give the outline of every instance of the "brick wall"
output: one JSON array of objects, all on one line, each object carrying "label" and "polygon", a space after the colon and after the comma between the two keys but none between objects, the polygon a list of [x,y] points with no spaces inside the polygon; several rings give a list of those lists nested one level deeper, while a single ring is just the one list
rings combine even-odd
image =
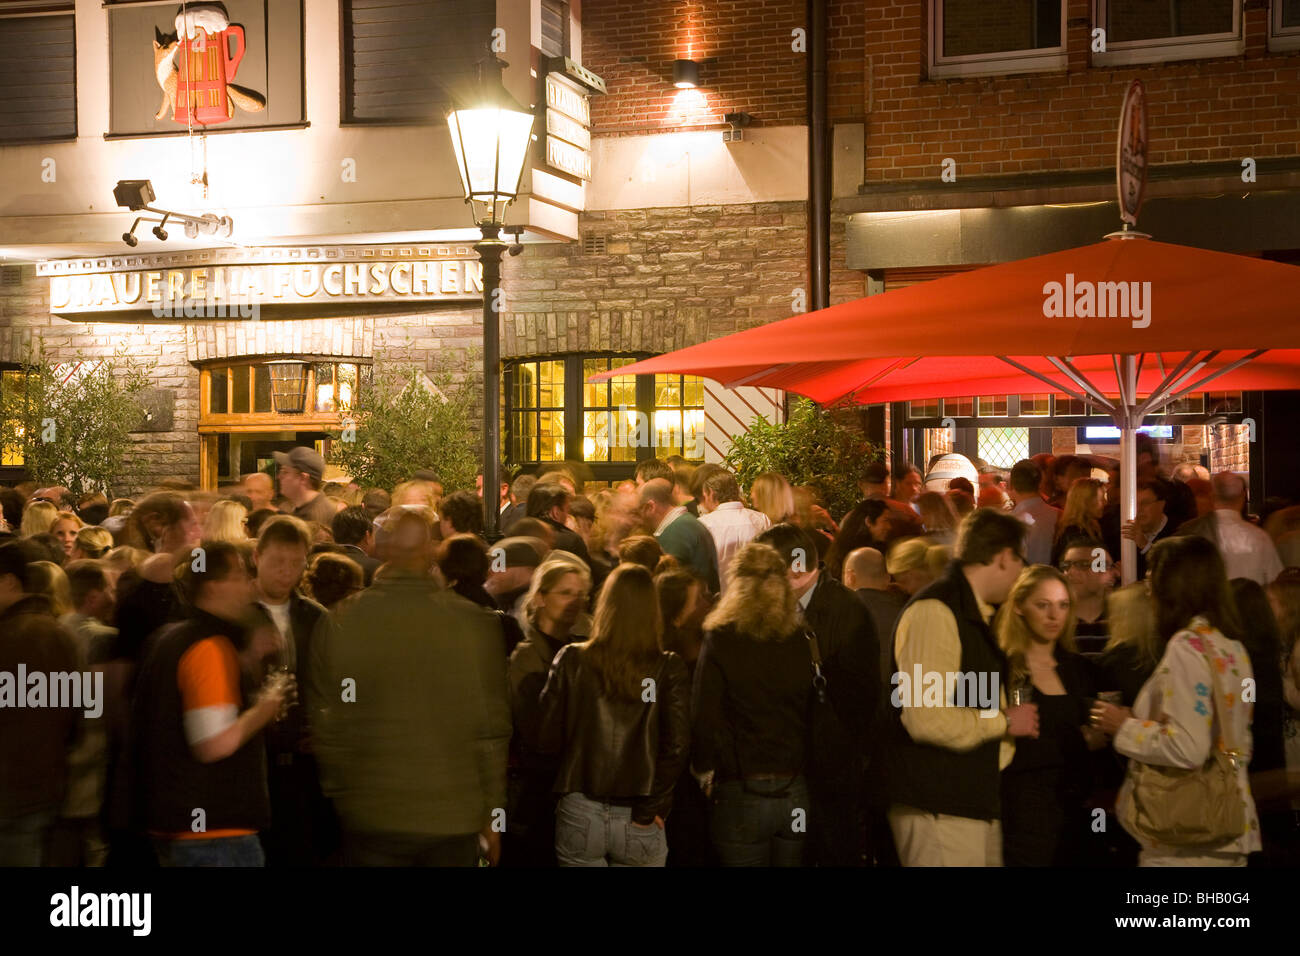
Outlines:
[{"label": "brick wall", "polygon": [[[741,111],[752,114],[755,125],[793,125],[806,123],[806,84],[807,54],[792,50],[792,30],[806,27],[803,3],[786,0],[685,0],[675,3],[640,0],[603,0],[583,6],[583,64],[605,79],[611,95],[592,98],[594,133],[657,131],[720,122],[723,113]],[[862,0],[830,0],[831,31],[828,49],[828,104],[834,121],[861,121],[864,114],[864,26],[866,14]],[[671,85],[674,59],[703,61],[700,90],[679,92]]]},{"label": "brick wall", "polygon": [[[528,246],[520,257],[505,260],[504,281],[507,308],[503,322],[502,355],[510,357],[581,351],[667,351],[791,316],[795,288],[807,291],[806,203],[791,202],[587,212],[581,218],[582,233],[606,238],[606,254],[585,255],[580,244]],[[832,264],[832,304],[864,296],[864,275],[842,268],[845,218],[832,222]]]}]

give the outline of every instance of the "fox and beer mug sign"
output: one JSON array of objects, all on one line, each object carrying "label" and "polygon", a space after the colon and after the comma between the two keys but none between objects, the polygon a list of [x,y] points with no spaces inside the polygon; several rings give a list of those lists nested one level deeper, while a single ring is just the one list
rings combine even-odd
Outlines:
[{"label": "fox and beer mug sign", "polygon": [[232,121],[237,108],[253,114],[266,108],[265,95],[238,85],[234,81],[246,50],[244,26],[232,23],[223,3],[184,4],[175,14],[175,35],[167,35],[156,29],[153,45],[155,75],[163,97],[154,119],[162,120],[170,113],[173,121],[182,126],[211,126]]}]

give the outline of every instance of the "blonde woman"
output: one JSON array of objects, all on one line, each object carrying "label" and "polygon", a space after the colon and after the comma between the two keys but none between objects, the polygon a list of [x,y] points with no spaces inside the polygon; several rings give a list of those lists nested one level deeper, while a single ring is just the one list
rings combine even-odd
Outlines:
[{"label": "blonde woman", "polygon": [[224,499],[214,503],[205,520],[202,534],[203,540],[219,540],[238,544],[249,541],[246,528],[247,509],[239,502],[229,499]]},{"label": "blonde woman", "polygon": [[87,526],[80,529],[76,534],[74,548],[70,557],[74,560],[89,559],[93,560],[103,558],[113,547],[113,536],[107,529],[97,526]]},{"label": "blonde woman", "polygon": [[1077,538],[1083,538],[1093,541],[1104,541],[1100,524],[1105,501],[1105,484],[1099,480],[1092,478],[1078,478],[1072,484],[1067,495],[1063,512],[1057,523],[1052,554],[1052,565],[1058,566],[1071,541]]},{"label": "blonde woman", "polygon": [[109,517],[128,516],[134,505],[134,500],[126,498],[119,498],[112,501],[109,506]]},{"label": "blonde woman", "polygon": [[[1115,750],[1131,760],[1117,803],[1121,810],[1131,804],[1138,764],[1194,770],[1205,766],[1215,750],[1235,752],[1236,788],[1242,820],[1242,829],[1221,842],[1193,845],[1163,843],[1148,833],[1130,832],[1142,847],[1139,866],[1243,867],[1249,853],[1261,850],[1262,842],[1248,771],[1253,749],[1251,730],[1254,703],[1241,699],[1241,687],[1254,683],[1254,672],[1246,649],[1235,636],[1242,628],[1221,557],[1213,543],[1199,537],[1187,536],[1162,539],[1152,548],[1150,581],[1163,652],[1155,672],[1141,690],[1132,709],[1099,702],[1092,709],[1093,724],[1113,737]],[[1210,815],[1218,808],[1204,805],[1205,827],[1218,829],[1224,821]],[[1160,819],[1159,807],[1151,814]]]},{"label": "blonde woman", "polygon": [[792,519],[795,512],[795,505],[793,489],[789,482],[781,475],[773,472],[766,472],[756,477],[749,490],[749,495],[752,508],[766,515],[774,526]]},{"label": "blonde woman", "polygon": [[65,557],[70,558],[75,547],[78,532],[86,525],[81,518],[71,511],[60,511],[50,526],[49,531],[58,541],[63,550]]},{"label": "blonde woman", "polygon": [[59,509],[52,503],[42,500],[30,502],[24,510],[20,528],[20,537],[29,538],[41,534],[47,533],[60,514]]},{"label": "blonde woman", "polygon": [[728,590],[704,622],[705,636],[695,673],[692,770],[713,802],[710,831],[723,866],[801,866],[805,837],[789,823],[808,805],[809,794],[804,772],[812,676],[811,651],[797,616],[797,604],[783,557],[768,544],[749,543],[738,551],[730,565]]},{"label": "blonde woman", "polygon": [[1074,602],[1064,576],[1054,568],[1038,565],[1024,568],[994,620],[994,630],[1007,660],[1008,688],[1028,687],[1039,712],[1039,735],[1017,738],[1014,758],[1001,775],[1003,859],[1005,866],[1067,866],[1080,865],[1087,822],[1083,804],[1091,788],[1089,751],[1106,747],[1106,737],[1088,726],[1090,703],[1096,692],[1092,665],[1074,650]]},{"label": "blonde woman", "polygon": [[1162,653],[1155,610],[1148,582],[1141,581],[1117,589],[1106,597],[1106,616],[1109,638],[1097,663],[1100,671],[1099,679],[1105,685],[1102,690],[1119,690],[1122,705],[1131,707],[1142,687],[1155,671]]},{"label": "blonde woman", "polygon": [[63,569],[50,561],[36,561],[27,565],[27,589],[30,594],[41,595],[48,599],[55,617],[61,617],[73,610],[70,584]]},{"label": "blonde woman", "polygon": [[[564,647],[557,653],[541,697],[540,749],[561,754],[553,789],[562,795],[556,811],[556,855],[561,866],[664,866],[669,852],[664,823],[671,808],[674,786],[688,763],[690,730],[689,679],[682,657],[662,649],[662,627],[654,580],[648,570],[634,564],[617,567],[603,585],[589,640]],[[647,699],[647,686],[655,690]]]}]

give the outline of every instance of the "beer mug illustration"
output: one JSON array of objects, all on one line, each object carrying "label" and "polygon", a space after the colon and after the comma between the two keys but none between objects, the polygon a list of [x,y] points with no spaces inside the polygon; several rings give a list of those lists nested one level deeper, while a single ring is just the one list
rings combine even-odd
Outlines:
[{"label": "beer mug illustration", "polygon": [[213,35],[200,27],[193,38],[180,36],[177,64],[179,71],[175,112],[175,121],[184,124],[213,125],[226,122],[233,118],[235,105],[230,96],[228,84],[233,80],[246,50],[244,30],[240,25],[232,24]]}]

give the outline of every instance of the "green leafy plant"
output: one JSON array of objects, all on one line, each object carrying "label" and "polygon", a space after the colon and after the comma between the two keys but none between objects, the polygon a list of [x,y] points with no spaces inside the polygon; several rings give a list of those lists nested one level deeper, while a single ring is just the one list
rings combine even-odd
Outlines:
[{"label": "green leafy plant", "polygon": [[377,366],[370,392],[341,432],[333,434],[331,460],[361,485],[391,489],[418,469],[429,468],[437,472],[446,490],[473,489],[482,461],[474,427],[474,393],[456,382],[450,370],[441,367],[431,374],[409,366]]},{"label": "green leafy plant", "polygon": [[130,454],[131,432],[140,425],[143,413],[136,396],[150,385],[148,366],[119,350],[111,357],[92,360],[79,355],[70,361],[57,364],[42,348],[28,352],[18,373],[8,373],[0,394],[0,442],[7,451],[21,453],[25,470],[41,486],[65,486],[75,496],[101,491],[110,497],[132,485],[141,474],[139,458]]},{"label": "green leafy plant", "polygon": [[883,451],[870,443],[860,432],[843,424],[809,400],[800,399],[784,424],[774,424],[756,416],[747,432],[735,438],[723,464],[735,473],[742,488],[747,490],[759,475],[769,471],[781,474],[794,485],[811,485],[820,491],[831,514],[837,518],[847,513],[862,496],[857,483],[869,463],[883,458]]}]

